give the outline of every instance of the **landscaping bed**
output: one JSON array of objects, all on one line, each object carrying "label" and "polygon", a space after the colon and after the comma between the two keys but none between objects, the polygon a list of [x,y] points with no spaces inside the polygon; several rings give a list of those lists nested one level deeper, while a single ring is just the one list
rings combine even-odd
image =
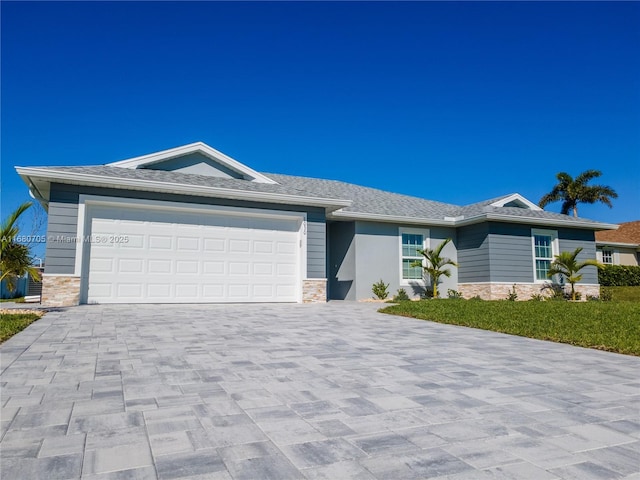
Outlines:
[{"label": "landscaping bed", "polygon": [[30,310],[17,310],[13,309],[9,310],[5,309],[6,310],[0,310],[0,344],[13,336],[23,330],[32,323],[42,317],[45,312]]},{"label": "landscaping bed", "polygon": [[415,302],[407,301],[381,309],[385,313],[493,331],[620,353],[640,356],[640,303],[625,301],[599,302],[534,301],[522,302],[438,299]]}]

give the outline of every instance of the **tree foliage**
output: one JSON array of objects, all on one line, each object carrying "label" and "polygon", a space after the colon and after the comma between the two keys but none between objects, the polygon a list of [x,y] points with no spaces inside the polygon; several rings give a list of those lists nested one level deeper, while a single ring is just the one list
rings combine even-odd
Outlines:
[{"label": "tree foliage", "polygon": [[0,280],[6,281],[7,288],[10,292],[15,290],[17,279],[27,274],[34,280],[40,280],[40,274],[38,270],[32,266],[32,259],[28,246],[20,244],[16,240],[20,232],[18,222],[19,217],[33,204],[30,202],[26,202],[21,205],[4,220],[0,229],[1,239],[0,262],[0,269],[1,273]]},{"label": "tree foliage", "polygon": [[585,203],[592,204],[598,202],[603,203],[612,208],[611,200],[618,197],[617,193],[611,187],[602,185],[588,185],[589,181],[602,175],[602,172],[598,170],[586,170],[574,178],[566,172],[561,172],[556,175],[558,182],[551,191],[542,197],[539,202],[539,207],[544,208],[547,204],[562,201],[561,214],[567,214],[571,211],[574,217],[578,217],[578,203]]},{"label": "tree foliage", "polygon": [[437,298],[438,296],[437,284],[441,276],[451,277],[451,270],[446,266],[458,266],[456,262],[447,257],[442,256],[442,252],[444,248],[451,240],[449,237],[433,249],[428,248],[424,249],[417,249],[418,253],[425,258],[425,264],[421,261],[416,261],[412,263],[412,267],[420,266],[431,280],[431,285],[433,289],[433,298]]},{"label": "tree foliage", "polygon": [[571,284],[571,296],[572,300],[576,300],[575,284],[581,280],[584,274],[579,274],[580,270],[589,265],[598,267],[602,266],[594,259],[590,259],[580,262],[577,261],[577,257],[583,249],[582,247],[578,247],[573,252],[565,251],[555,256],[555,257],[548,272],[549,277],[559,274],[565,277],[567,281]]}]

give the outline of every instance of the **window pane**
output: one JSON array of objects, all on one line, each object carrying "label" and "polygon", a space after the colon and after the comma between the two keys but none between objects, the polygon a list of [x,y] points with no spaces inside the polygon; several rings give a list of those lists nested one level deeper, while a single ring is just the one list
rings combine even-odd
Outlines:
[{"label": "window pane", "polygon": [[605,264],[612,264],[613,262],[613,252],[610,250],[603,250],[602,253],[602,262]]},{"label": "window pane", "polygon": [[403,259],[403,279],[422,279],[422,270],[421,266],[413,267],[411,265],[414,260],[410,259]]},{"label": "window pane", "polygon": [[421,255],[417,251],[417,249],[421,249],[423,246],[423,236],[418,234],[410,234],[402,233],[402,255],[405,256],[417,257]]},{"label": "window pane", "polygon": [[550,268],[551,260],[542,260],[536,259],[536,280],[547,280],[548,278],[547,274]]},{"label": "window pane", "polygon": [[551,236],[541,235],[534,235],[535,253],[536,258],[552,258],[551,241]]}]

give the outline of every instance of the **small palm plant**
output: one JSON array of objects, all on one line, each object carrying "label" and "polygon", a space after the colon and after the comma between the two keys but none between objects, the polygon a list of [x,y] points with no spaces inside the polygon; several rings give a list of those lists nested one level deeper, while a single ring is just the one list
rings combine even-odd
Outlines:
[{"label": "small palm plant", "polygon": [[552,263],[548,272],[548,277],[558,274],[563,275],[571,285],[571,297],[574,302],[576,299],[575,284],[581,280],[584,275],[577,273],[588,265],[599,267],[599,268],[603,266],[594,259],[588,259],[582,262],[577,262],[577,257],[583,249],[582,247],[578,247],[572,252],[566,251],[556,255],[554,260]]},{"label": "small palm plant", "polygon": [[452,241],[449,237],[433,249],[428,248],[422,249],[417,249],[418,253],[425,257],[426,265],[423,265],[422,261],[416,261],[411,264],[412,267],[422,267],[425,273],[429,276],[433,290],[433,298],[438,298],[438,293],[437,286],[439,278],[442,276],[450,277],[451,273],[450,269],[446,268],[448,265],[458,267],[457,263],[449,258],[442,256],[442,251],[447,244]]},{"label": "small palm plant", "polygon": [[31,202],[26,202],[18,207],[14,212],[5,219],[0,228],[1,243],[0,258],[0,281],[6,281],[8,291],[15,291],[16,279],[22,276],[26,273],[33,279],[37,281],[41,278],[39,272],[33,265],[28,246],[16,242],[15,240],[19,233],[19,227],[17,223],[20,216],[32,205]]}]

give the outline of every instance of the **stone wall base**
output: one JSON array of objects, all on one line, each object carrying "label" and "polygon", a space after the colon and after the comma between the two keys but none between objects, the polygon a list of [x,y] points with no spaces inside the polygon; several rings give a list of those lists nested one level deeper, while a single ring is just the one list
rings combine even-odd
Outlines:
[{"label": "stone wall base", "polygon": [[[458,291],[467,299],[477,296],[485,300],[505,300],[514,287],[518,296],[517,300],[530,300],[533,295],[551,296],[549,290],[543,289],[544,285],[536,283],[499,283],[462,283],[458,285]],[[586,300],[587,295],[594,296],[599,296],[600,292],[600,286],[591,284],[587,285],[576,284],[575,290],[581,293],[581,299]],[[565,291],[570,292],[570,285],[565,285]]]},{"label": "stone wall base", "polygon": [[41,303],[46,306],[58,307],[78,305],[80,298],[80,277],[60,275],[53,275],[49,274],[42,277],[42,290]]},{"label": "stone wall base", "polygon": [[327,302],[327,279],[305,279],[303,282],[303,292],[302,290],[303,303],[322,303]]}]

